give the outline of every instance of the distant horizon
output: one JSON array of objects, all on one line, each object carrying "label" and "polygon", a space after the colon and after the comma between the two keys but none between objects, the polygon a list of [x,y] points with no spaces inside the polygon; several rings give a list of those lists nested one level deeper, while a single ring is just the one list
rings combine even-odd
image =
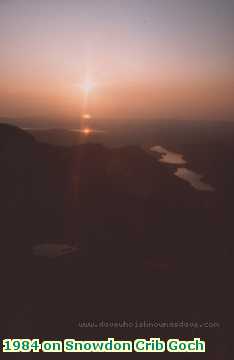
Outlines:
[{"label": "distant horizon", "polygon": [[[121,126],[132,128],[136,127],[140,127],[155,126],[159,125],[161,126],[171,124],[176,124],[180,123],[186,125],[193,124],[198,125],[206,125],[214,123],[229,124],[234,124],[234,118],[230,119],[197,119],[199,120],[192,119],[166,118],[144,119],[137,118],[135,119],[131,119],[131,123],[126,119],[119,119],[115,118],[113,119],[109,119],[109,121],[101,119],[93,119],[90,125],[91,128],[97,130],[104,127],[108,128],[112,127],[115,128]],[[29,118],[25,117],[19,118],[0,117],[0,124],[6,124],[19,127],[25,130],[65,130],[82,129],[82,119],[78,119],[77,121],[65,119],[66,120],[57,119],[39,118]]]}]

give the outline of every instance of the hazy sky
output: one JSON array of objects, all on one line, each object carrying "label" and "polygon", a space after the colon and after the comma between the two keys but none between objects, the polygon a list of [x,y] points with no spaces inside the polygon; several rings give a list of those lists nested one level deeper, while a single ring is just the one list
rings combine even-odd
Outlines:
[{"label": "hazy sky", "polygon": [[89,111],[94,118],[115,119],[113,118],[140,119],[166,117],[189,119],[234,119],[234,0],[0,0],[0,116],[21,117],[78,119],[82,111],[83,94],[79,86],[87,76],[96,83],[96,87],[89,97]]}]

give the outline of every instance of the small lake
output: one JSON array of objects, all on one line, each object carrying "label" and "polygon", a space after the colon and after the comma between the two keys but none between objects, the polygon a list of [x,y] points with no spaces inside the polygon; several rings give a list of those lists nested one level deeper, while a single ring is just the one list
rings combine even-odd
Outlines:
[{"label": "small lake", "polygon": [[203,175],[198,174],[186,168],[178,168],[176,172],[174,174],[178,177],[190,183],[191,186],[200,191],[214,191],[215,189],[210,185],[202,181]]},{"label": "small lake", "polygon": [[174,175],[189,183],[193,188],[199,191],[215,191],[214,187],[208,184],[203,181],[202,180],[204,176],[193,171],[185,167],[181,167],[180,165],[184,165],[188,163],[187,162],[184,158],[184,154],[177,153],[170,151],[163,147],[159,145],[157,145],[150,148],[151,151],[156,152],[161,155],[160,159],[158,161],[161,163],[176,165],[179,165],[174,173]]},{"label": "small lake", "polygon": [[149,150],[159,153],[161,156],[159,162],[163,163],[172,164],[183,165],[187,163],[184,159],[182,154],[177,153],[169,151],[163,147],[159,145],[155,146],[154,146]]}]

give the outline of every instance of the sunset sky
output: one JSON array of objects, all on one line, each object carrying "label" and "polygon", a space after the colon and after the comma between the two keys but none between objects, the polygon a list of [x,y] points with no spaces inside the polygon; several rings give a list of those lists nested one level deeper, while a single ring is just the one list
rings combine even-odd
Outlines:
[{"label": "sunset sky", "polygon": [[[90,113],[95,119],[126,119],[130,121],[160,118],[234,120],[234,0],[0,0],[0,117],[25,118],[29,117],[35,119],[35,124],[42,118],[64,121],[79,119],[84,111]],[[87,109],[84,110],[84,90],[81,85],[87,80],[96,84],[89,94]]]}]

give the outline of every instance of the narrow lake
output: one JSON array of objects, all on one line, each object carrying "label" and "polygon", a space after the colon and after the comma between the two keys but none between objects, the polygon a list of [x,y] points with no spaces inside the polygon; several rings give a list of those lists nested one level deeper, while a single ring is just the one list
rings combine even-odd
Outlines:
[{"label": "narrow lake", "polygon": [[202,180],[204,176],[193,171],[185,167],[181,167],[180,165],[184,165],[188,163],[187,162],[184,158],[184,154],[177,153],[170,151],[163,147],[159,145],[157,145],[150,148],[151,151],[156,152],[161,155],[159,160],[157,160],[161,163],[176,165],[179,165],[174,173],[174,175],[182,179],[187,182],[195,189],[199,191],[215,191],[214,187],[213,187],[209,184],[208,184],[203,181]]}]

